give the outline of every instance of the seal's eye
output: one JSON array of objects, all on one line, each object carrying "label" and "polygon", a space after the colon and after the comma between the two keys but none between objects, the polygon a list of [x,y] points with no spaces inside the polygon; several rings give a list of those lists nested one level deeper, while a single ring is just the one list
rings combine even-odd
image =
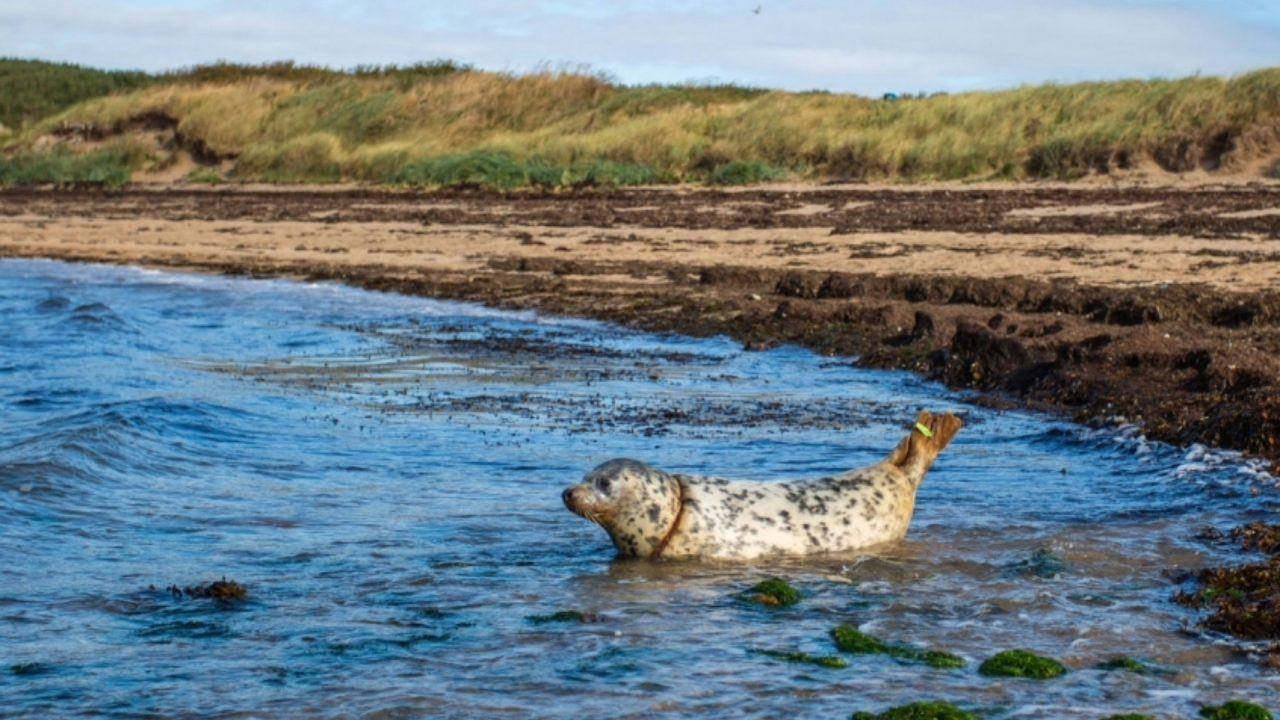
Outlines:
[{"label": "seal's eye", "polygon": [[596,479],[596,486],[601,492],[608,493],[610,489],[610,478],[606,477],[601,477]]}]

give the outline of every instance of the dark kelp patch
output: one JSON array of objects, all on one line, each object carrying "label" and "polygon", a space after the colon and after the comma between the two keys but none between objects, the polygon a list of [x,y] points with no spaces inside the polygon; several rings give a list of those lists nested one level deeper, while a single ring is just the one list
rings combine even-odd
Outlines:
[{"label": "dark kelp patch", "polygon": [[1207,706],[1200,709],[1200,716],[1209,720],[1274,720],[1273,714],[1265,708],[1257,704],[1240,701],[1231,701],[1219,706]]},{"label": "dark kelp patch", "polygon": [[221,580],[198,585],[183,587],[171,585],[165,589],[176,599],[209,599],[221,604],[231,604],[245,601],[249,598],[247,588],[234,580],[229,580],[224,576]]},{"label": "dark kelp patch", "polygon": [[1135,713],[1127,713],[1125,714],[1120,714],[1109,716],[1104,720],[1157,720],[1154,716]]},{"label": "dark kelp patch", "polygon": [[803,597],[799,591],[782,578],[767,578],[744,593],[744,599],[762,605],[774,607],[788,607],[799,603]]},{"label": "dark kelp patch", "polygon": [[54,666],[45,663],[37,662],[27,662],[14,664],[10,666],[9,670],[12,675],[19,676],[34,676],[47,674],[54,671]]},{"label": "dark kelp patch", "polygon": [[600,617],[593,613],[586,613],[575,610],[563,610],[548,614],[527,616],[525,619],[534,624],[571,623],[585,624],[599,622]]},{"label": "dark kelp patch", "polygon": [[967,662],[957,655],[935,650],[925,650],[907,645],[887,643],[880,639],[863,633],[850,625],[845,624],[833,629],[830,634],[838,649],[843,652],[858,654],[882,654],[901,661],[923,663],[935,668],[946,669],[964,668]]},{"label": "dark kelp patch", "polygon": [[980,720],[980,716],[974,713],[966,711],[950,703],[934,701],[926,701],[895,707],[878,714],[867,712],[856,712],[852,715],[853,720]]},{"label": "dark kelp patch", "polygon": [[991,677],[1012,677],[1038,679],[1042,680],[1056,678],[1066,673],[1067,669],[1058,661],[1035,654],[1025,650],[1017,649],[1002,652],[983,662],[979,669],[980,674]]},{"label": "dark kelp patch", "polygon": [[1045,546],[1036,549],[1029,558],[1011,564],[1006,567],[1007,571],[1014,575],[1021,577],[1047,580],[1056,578],[1067,571],[1067,562]]},{"label": "dark kelp patch", "polygon": [[829,669],[843,669],[848,667],[848,662],[842,658],[835,656],[817,656],[802,652],[773,651],[769,650],[759,650],[758,653],[762,655],[787,662],[812,665]]},{"label": "dark kelp patch", "polygon": [[1182,605],[1197,609],[1206,609],[1210,612],[1201,624],[1209,629],[1228,633],[1247,640],[1280,640],[1280,525],[1254,523],[1231,531],[1230,538],[1247,550],[1265,553],[1271,556],[1262,562],[1229,567],[1205,568],[1192,576],[1199,586],[1195,590],[1176,593],[1174,600]]}]

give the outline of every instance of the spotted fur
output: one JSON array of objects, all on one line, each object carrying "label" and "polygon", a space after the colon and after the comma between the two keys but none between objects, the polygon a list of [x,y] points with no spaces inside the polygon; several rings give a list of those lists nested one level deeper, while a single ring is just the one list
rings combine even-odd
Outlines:
[{"label": "spotted fur", "polygon": [[872,466],[820,479],[769,483],[747,482],[668,473],[632,459],[610,460],[589,472],[583,482],[562,494],[567,508],[605,528],[622,557],[746,560],[771,555],[798,555],[855,550],[904,537],[912,520],[917,490],[936,457],[960,429],[962,422],[952,414],[936,415],[925,412],[918,418],[929,434],[914,429],[888,458]]}]

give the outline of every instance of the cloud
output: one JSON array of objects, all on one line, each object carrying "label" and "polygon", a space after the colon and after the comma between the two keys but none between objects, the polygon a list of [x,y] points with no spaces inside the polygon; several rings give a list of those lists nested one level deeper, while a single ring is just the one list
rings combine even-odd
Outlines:
[{"label": "cloud", "polygon": [[246,0],[167,2],[152,0],[8,0],[0,10],[0,44],[3,54],[78,62],[97,66],[163,69],[222,59],[251,62],[285,59],[339,66],[451,58],[491,69],[521,71],[546,63],[585,63],[632,83],[714,79],[770,87],[861,92],[959,90],[1000,87],[1046,81],[1234,73],[1274,63],[1280,56],[1280,0],[1203,2],[1183,0],[989,0],[985,2],[859,0],[623,0],[618,2],[477,0],[446,3],[405,3],[382,0],[250,2]]}]

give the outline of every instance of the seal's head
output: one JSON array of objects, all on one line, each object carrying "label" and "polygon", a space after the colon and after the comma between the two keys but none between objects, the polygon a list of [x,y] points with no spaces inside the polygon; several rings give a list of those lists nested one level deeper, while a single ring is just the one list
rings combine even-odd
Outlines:
[{"label": "seal's head", "polygon": [[564,491],[562,497],[569,510],[603,527],[609,534],[620,555],[649,557],[657,554],[678,519],[681,500],[680,482],[671,475],[634,460],[616,459],[600,465],[586,475],[583,482]]}]

